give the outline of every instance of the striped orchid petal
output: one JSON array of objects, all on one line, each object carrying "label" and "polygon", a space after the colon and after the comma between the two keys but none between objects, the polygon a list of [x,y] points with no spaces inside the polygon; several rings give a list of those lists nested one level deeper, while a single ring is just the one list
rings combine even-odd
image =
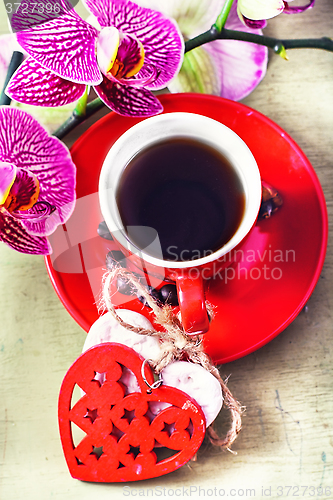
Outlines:
[{"label": "striped orchid petal", "polygon": [[[171,79],[176,75],[180,68],[183,60],[184,46],[183,38],[176,23],[159,12],[139,6],[129,0],[100,0],[96,2],[93,0],[86,0],[86,6],[97,19],[101,26],[114,26],[120,31],[124,33],[134,35],[143,45],[145,56],[145,63],[151,64],[155,66],[159,72],[159,77],[145,88],[154,90],[164,88]],[[146,69],[144,63],[142,70]],[[137,76],[141,78],[140,71]]]},{"label": "striped orchid petal", "polygon": [[[47,129],[52,134],[64,121],[70,117],[76,105],[75,101],[66,105],[62,105],[63,101],[62,91],[60,89],[57,101],[61,104],[52,107],[46,106],[44,97],[46,97],[39,87],[38,91],[39,93],[37,97],[38,104],[32,105],[21,103],[26,100],[26,95],[29,91],[22,90],[17,93],[14,85],[11,106],[19,107],[28,112],[37,119],[39,123]],[[13,52],[23,50],[17,42],[15,34],[6,35],[0,36],[0,88],[3,88]],[[42,67],[35,63],[40,69],[38,73],[39,84],[47,77],[41,72]],[[49,94],[54,94],[55,90],[51,85],[48,93],[47,98],[51,97]],[[30,79],[25,83],[28,85],[33,83]],[[71,85],[79,86],[80,85],[71,83]],[[82,86],[83,92],[86,86]],[[80,98],[80,92],[76,95]],[[19,81],[18,87],[22,84]],[[66,91],[64,95],[69,95]],[[48,72],[44,68],[43,71]],[[34,60],[31,58],[31,62]],[[15,74],[18,76],[18,72]],[[53,74],[54,77],[58,78]],[[65,82],[65,80],[60,81]]]},{"label": "striped orchid petal", "polygon": [[39,237],[28,234],[26,230],[20,222],[12,217],[5,214],[0,210],[0,241],[5,243],[15,250],[22,253],[40,255],[46,255],[51,253],[52,249],[46,237]]},{"label": "striped orchid petal", "polygon": [[143,88],[138,88],[130,86],[125,86],[118,82],[114,82],[104,78],[103,83],[95,88],[96,93],[107,106],[118,114],[126,116],[148,117],[159,113],[163,111],[163,107],[159,101],[150,91]]},{"label": "striped orchid petal", "polygon": [[55,207],[45,202],[37,201],[33,206],[23,211],[21,206],[20,209],[9,212],[7,209],[7,213],[13,217],[24,222],[25,221],[31,222],[31,221],[35,222],[39,222],[44,220],[50,216],[54,211]]},{"label": "striped orchid petal", "polygon": [[30,57],[23,62],[10,81],[6,89],[6,94],[17,102],[23,102],[26,104],[46,107],[61,106],[77,101],[84,93],[86,88],[86,84],[73,83],[58,76],[54,73],[44,68],[35,60]]},{"label": "striped orchid petal", "polygon": [[145,87],[147,88],[150,84],[155,81],[159,73],[155,66],[147,64],[145,66],[145,71],[138,74],[131,78],[124,78],[117,81],[126,85],[140,88]]},{"label": "striped orchid petal", "polygon": [[35,216],[33,210],[31,220],[22,220],[22,227],[24,226],[30,234],[44,236],[52,233],[58,225],[65,222],[71,214],[74,208],[75,196],[75,180],[76,170],[66,146],[56,138],[49,135],[43,127],[31,116],[20,109],[3,106],[0,110],[0,161],[14,164],[18,170],[27,171],[36,176],[39,183],[39,192],[38,201],[54,207],[52,214],[45,220],[34,222]]},{"label": "striped orchid petal", "polygon": [[70,12],[57,18],[23,31],[17,33],[17,37],[18,41],[25,51],[42,66],[62,78],[75,83],[90,85],[98,84],[103,80],[96,60],[95,49],[96,39],[99,32],[93,27],[84,21],[73,11]]},{"label": "striped orchid petal", "polygon": [[13,32],[17,32],[30,29],[31,27],[42,24],[56,18],[68,13],[73,9],[73,5],[67,0],[58,0],[51,2],[48,0],[39,0],[35,2],[30,1],[28,2],[15,3],[14,6],[9,13],[10,22]]}]

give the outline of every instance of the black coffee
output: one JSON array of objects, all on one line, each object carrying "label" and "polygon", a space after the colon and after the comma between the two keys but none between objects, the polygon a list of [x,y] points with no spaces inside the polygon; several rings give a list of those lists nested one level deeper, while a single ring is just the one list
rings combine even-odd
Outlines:
[{"label": "black coffee", "polygon": [[[240,180],[228,160],[209,145],[186,138],[172,138],[152,145],[138,153],[127,165],[122,176],[116,196],[120,216],[130,239],[139,248],[156,257],[171,261],[187,261],[197,259],[212,253],[229,241],[239,226],[243,216],[245,204],[245,197]],[[160,244],[154,241],[157,232]],[[142,225],[155,230],[144,229]]]}]

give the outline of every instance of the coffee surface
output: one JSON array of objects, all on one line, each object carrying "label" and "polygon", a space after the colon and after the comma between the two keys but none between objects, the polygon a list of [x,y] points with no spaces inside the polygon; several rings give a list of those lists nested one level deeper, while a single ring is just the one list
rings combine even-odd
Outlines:
[{"label": "coffee surface", "polygon": [[[245,197],[240,179],[227,158],[210,146],[188,138],[173,138],[154,144],[138,153],[127,165],[121,178],[116,195],[119,213],[127,233],[134,245],[156,257],[171,261],[186,261],[198,259],[216,251],[229,241],[239,226],[243,216],[245,205]],[[154,239],[157,231],[158,240]]]}]

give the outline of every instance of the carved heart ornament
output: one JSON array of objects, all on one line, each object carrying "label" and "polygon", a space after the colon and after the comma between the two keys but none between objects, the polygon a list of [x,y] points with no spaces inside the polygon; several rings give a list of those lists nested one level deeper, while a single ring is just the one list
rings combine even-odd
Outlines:
[{"label": "carved heart ornament", "polygon": [[[64,453],[70,473],[76,479],[97,482],[118,482],[142,480],[164,475],[177,469],[189,461],[200,447],[206,431],[204,414],[196,402],[185,393],[175,388],[163,385],[151,390],[148,385],[154,384],[154,375],[148,364],[143,365],[144,359],[129,347],[115,343],[104,343],[88,350],[79,357],[69,369],[63,381],[60,392],[58,410],[60,435]],[[126,387],[122,381],[123,373],[128,370],[132,371],[137,379],[141,392],[126,394]],[[161,402],[170,404],[156,415],[151,412],[149,406],[151,402]],[[72,426],[80,428],[81,436],[79,442],[75,443]],[[80,397],[76,402],[73,395],[80,392]],[[145,379],[141,376],[143,366]],[[74,392],[76,385],[81,390]]]}]

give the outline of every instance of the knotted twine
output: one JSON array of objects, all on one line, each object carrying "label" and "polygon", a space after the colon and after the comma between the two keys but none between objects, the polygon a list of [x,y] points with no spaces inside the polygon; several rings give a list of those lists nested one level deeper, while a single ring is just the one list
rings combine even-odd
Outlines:
[{"label": "knotted twine", "polygon": [[[221,385],[224,402],[231,413],[231,423],[230,428],[224,438],[219,437],[211,424],[206,430],[208,439],[213,445],[221,447],[231,451],[230,447],[235,440],[241,429],[241,415],[244,409],[234,397],[221,377],[219,372],[203,349],[203,344],[199,337],[187,335],[179,318],[175,315],[171,306],[167,304],[162,306],[157,303],[140,281],[129,271],[119,266],[115,266],[105,274],[103,278],[102,304],[124,328],[140,335],[155,336],[160,340],[162,353],[158,361],[148,360],[157,376],[169,364],[178,360],[186,360],[200,365],[214,375]],[[118,278],[122,278],[132,287],[133,292],[144,298],[154,314],[154,322],[163,327],[163,331],[150,330],[140,327],[136,327],[126,322],[118,315],[110,297],[111,284]],[[211,318],[215,315],[212,306],[206,301],[207,309]]]}]

